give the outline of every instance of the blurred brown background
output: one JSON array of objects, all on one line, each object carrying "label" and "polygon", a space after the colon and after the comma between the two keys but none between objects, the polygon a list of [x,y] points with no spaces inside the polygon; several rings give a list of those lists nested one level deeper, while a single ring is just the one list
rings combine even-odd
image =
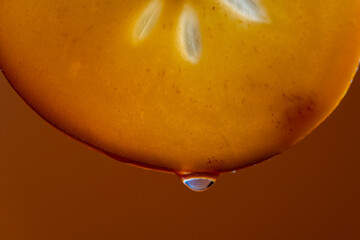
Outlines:
[{"label": "blurred brown background", "polygon": [[0,78],[0,240],[85,240],[146,239],[240,239],[252,240],[263,239],[360,239],[360,126],[360,75],[358,75],[346,97],[334,113],[314,132],[299,144],[283,154],[256,166],[239,171],[235,174],[225,174],[220,177],[216,185],[207,192],[195,193],[187,189],[175,175],[143,170],[118,162],[87,148],[48,125],[19,98],[4,79]]}]

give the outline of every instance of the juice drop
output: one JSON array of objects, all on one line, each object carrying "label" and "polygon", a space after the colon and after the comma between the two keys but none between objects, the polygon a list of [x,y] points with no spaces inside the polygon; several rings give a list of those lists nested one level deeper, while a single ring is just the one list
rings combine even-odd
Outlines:
[{"label": "juice drop", "polygon": [[202,192],[209,189],[209,188],[215,184],[217,176],[216,174],[209,174],[193,173],[190,173],[186,174],[178,174],[185,186],[186,186],[191,190],[197,192]]}]

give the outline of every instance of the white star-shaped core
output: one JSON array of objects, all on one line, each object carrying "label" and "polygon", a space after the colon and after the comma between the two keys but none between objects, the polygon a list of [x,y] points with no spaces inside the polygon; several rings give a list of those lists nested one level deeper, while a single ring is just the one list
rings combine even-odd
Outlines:
[{"label": "white star-shaped core", "polygon": [[[200,60],[202,49],[202,43],[200,27],[197,14],[194,8],[189,3],[185,3],[184,5],[178,21],[178,28],[177,41],[179,50],[184,59],[193,64],[195,64]],[[156,25],[163,9],[163,0],[151,0],[143,10],[138,18],[133,31],[133,40],[136,42],[141,42],[147,38]],[[244,21],[261,23],[263,22],[267,22],[267,15],[264,8],[263,8],[258,0],[218,0],[222,4],[230,11]]]}]

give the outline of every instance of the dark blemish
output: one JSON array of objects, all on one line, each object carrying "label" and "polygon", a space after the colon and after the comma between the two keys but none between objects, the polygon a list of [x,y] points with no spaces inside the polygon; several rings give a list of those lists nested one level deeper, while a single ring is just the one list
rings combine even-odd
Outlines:
[{"label": "dark blemish", "polygon": [[91,31],[94,27],[95,26],[91,25],[85,29],[86,32]]},{"label": "dark blemish", "polygon": [[198,103],[198,100],[194,99],[190,97],[189,99],[191,103]]},{"label": "dark blemish", "polygon": [[279,129],[281,125],[281,123],[278,119],[276,122],[276,129]]},{"label": "dark blemish", "polygon": [[272,88],[267,82],[266,84],[265,82],[264,87],[268,89],[272,89]]},{"label": "dark blemish", "polygon": [[174,84],[172,84],[172,87],[176,94],[180,94],[181,92],[179,88]]},{"label": "dark blemish", "polygon": [[282,93],[282,97],[291,102],[296,102],[305,100],[304,99],[304,98],[298,95],[293,94],[289,95],[284,94],[286,93]]},{"label": "dark blemish", "polygon": [[213,169],[217,169],[223,165],[224,163],[224,161],[222,160],[216,159],[213,155],[210,159],[209,157],[208,160],[206,163],[207,168]]},{"label": "dark blemish", "polygon": [[161,78],[165,77],[166,73],[167,72],[163,69],[162,71],[158,72],[158,74],[157,74],[159,78]]},{"label": "dark blemish", "polygon": [[290,101],[292,106],[288,108],[285,112],[284,118],[282,122],[282,126],[286,129],[287,129],[291,132],[297,132],[302,131],[303,128],[307,129],[309,123],[311,123],[315,113],[315,107],[316,109],[315,102],[310,98],[305,98],[295,95],[283,95],[286,99]]}]

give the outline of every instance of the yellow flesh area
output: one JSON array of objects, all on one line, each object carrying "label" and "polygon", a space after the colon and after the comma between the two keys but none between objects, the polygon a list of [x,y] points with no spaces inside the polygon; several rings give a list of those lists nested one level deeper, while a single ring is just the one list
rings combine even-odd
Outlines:
[{"label": "yellow flesh area", "polygon": [[220,172],[240,168],[268,158],[284,150],[298,141],[316,127],[337,105],[345,93],[354,75],[360,55],[360,0],[328,0],[324,1],[302,0],[258,0],[199,0],[195,1],[169,0],[31,0],[0,0],[0,62],[6,76],[15,89],[40,115],[65,132],[90,145],[114,156],[124,157],[136,164],[174,171],[203,172]]}]

